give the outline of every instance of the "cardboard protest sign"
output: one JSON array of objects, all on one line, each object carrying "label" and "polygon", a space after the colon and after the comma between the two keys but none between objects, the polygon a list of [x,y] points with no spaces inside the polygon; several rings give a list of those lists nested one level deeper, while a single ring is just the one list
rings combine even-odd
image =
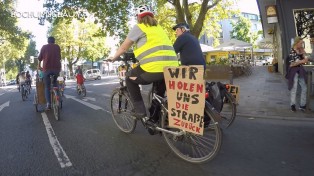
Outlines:
[{"label": "cardboard protest sign", "polygon": [[168,114],[169,126],[177,128],[193,133],[200,135],[203,135],[204,125],[204,118],[205,96],[205,82],[203,77],[204,73],[204,67],[199,65],[194,65],[192,66],[168,67],[164,67],[164,73],[165,81],[167,89],[168,105]]},{"label": "cardboard protest sign", "polygon": [[228,92],[229,92],[233,95],[236,100],[237,105],[239,102],[240,87],[235,85],[229,85],[229,87]]}]

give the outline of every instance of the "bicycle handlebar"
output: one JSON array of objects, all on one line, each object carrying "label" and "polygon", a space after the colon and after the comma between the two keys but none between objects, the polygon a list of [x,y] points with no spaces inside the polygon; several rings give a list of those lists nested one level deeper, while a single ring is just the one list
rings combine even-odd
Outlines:
[{"label": "bicycle handlebar", "polygon": [[[117,61],[122,61],[126,63],[129,61],[133,61],[131,62],[135,63],[137,62],[137,58],[136,60],[135,56],[133,52],[127,52],[125,53],[121,56],[118,58],[114,60]],[[109,59],[109,61],[113,61],[111,60]]]},{"label": "bicycle handlebar", "polygon": [[125,54],[124,52],[122,59],[120,56],[121,60],[122,61],[127,62],[128,61],[132,61],[134,63],[138,62],[137,61],[133,52],[126,52]]}]

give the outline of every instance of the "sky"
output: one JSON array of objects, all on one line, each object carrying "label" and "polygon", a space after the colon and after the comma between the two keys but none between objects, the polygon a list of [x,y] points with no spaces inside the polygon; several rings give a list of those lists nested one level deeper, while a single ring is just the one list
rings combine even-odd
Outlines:
[{"label": "sky", "polygon": [[32,32],[35,37],[34,39],[36,42],[36,49],[39,51],[42,46],[43,45],[47,43],[47,34],[48,26],[47,24],[43,25],[45,26],[39,25],[39,20],[35,17],[38,17],[40,12],[43,12],[43,4],[44,0],[18,0],[16,12],[16,14],[15,14],[18,18],[18,26],[22,28],[24,30]]},{"label": "sky", "polygon": [[[18,18],[18,26],[19,26],[24,30],[26,30],[32,32],[35,37],[34,39],[36,42],[36,48],[39,52],[42,46],[47,43],[47,32],[49,24],[47,21],[44,26],[40,25],[39,24],[39,20],[36,18],[39,16],[40,12],[44,12],[43,5],[43,4],[45,0],[18,0],[16,12],[16,14],[15,14]],[[256,0],[237,0],[239,1],[238,5],[240,10],[244,12],[253,13],[255,14],[258,13],[258,8],[256,2]]]},{"label": "sky", "polygon": [[257,5],[257,1],[255,0],[238,0],[238,4],[240,11],[249,13],[258,14],[259,14],[259,10]]}]

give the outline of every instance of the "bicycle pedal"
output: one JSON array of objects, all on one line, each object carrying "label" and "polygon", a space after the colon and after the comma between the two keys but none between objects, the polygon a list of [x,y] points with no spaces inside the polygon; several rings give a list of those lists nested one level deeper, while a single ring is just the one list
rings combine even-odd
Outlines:
[{"label": "bicycle pedal", "polygon": [[154,135],[158,134],[158,131],[157,131],[155,126],[151,126],[147,128],[148,131],[150,135]]}]

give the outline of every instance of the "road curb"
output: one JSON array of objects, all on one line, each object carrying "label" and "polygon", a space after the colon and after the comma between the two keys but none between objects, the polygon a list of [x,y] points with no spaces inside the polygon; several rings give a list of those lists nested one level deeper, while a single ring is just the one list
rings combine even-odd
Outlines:
[{"label": "road curb", "polygon": [[270,115],[266,116],[262,115],[249,114],[241,113],[237,113],[237,116],[245,117],[250,118],[255,118],[272,119],[283,120],[300,121],[313,121],[314,123],[314,118],[308,117],[298,117],[284,116],[286,117],[280,116],[276,116]]}]

